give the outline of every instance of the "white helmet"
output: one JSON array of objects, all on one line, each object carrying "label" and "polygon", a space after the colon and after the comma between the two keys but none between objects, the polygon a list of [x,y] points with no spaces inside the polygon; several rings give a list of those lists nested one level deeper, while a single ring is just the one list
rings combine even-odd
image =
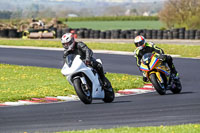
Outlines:
[{"label": "white helmet", "polygon": [[75,40],[73,34],[69,33],[66,33],[62,36],[61,41],[61,42],[64,48],[68,51],[73,50],[75,45]]},{"label": "white helmet", "polygon": [[138,48],[143,49],[145,45],[146,41],[145,43],[145,38],[144,37],[139,35],[140,36],[136,36],[134,42],[136,47],[140,47]]}]

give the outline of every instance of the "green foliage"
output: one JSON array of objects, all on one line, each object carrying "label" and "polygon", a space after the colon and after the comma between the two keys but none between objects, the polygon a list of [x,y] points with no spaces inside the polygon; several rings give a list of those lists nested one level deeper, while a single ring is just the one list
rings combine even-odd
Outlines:
[{"label": "green foliage", "polygon": [[183,26],[188,29],[199,29],[200,27],[200,14],[199,16],[200,10],[200,1],[198,0],[171,0],[166,2],[164,6],[164,7],[159,14],[159,16],[160,20],[164,22],[168,28],[176,28],[183,27]]},{"label": "green foliage", "polygon": [[158,20],[158,17],[156,16],[102,16],[100,17],[70,17],[65,20],[68,21],[132,21],[147,20],[153,20],[151,21],[155,20],[154,21]]},{"label": "green foliage", "polygon": [[192,16],[188,22],[188,29],[200,29],[200,14],[196,15],[198,16]]}]

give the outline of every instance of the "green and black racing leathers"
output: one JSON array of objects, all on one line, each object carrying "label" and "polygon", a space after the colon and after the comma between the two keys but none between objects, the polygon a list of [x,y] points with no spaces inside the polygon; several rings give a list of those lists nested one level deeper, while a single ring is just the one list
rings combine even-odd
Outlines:
[{"label": "green and black racing leathers", "polygon": [[[134,54],[136,58],[137,66],[139,67],[141,63],[142,56],[147,53],[155,53],[153,52],[160,54],[160,58],[164,61],[167,62],[168,65],[170,69],[171,73],[175,74],[176,76],[177,74],[177,72],[173,63],[173,60],[171,56],[169,55],[165,55],[163,50],[155,45],[154,43],[150,42],[146,42],[144,47],[141,49],[138,47],[135,49]],[[147,81],[147,78],[143,76],[143,80],[146,81]]]}]

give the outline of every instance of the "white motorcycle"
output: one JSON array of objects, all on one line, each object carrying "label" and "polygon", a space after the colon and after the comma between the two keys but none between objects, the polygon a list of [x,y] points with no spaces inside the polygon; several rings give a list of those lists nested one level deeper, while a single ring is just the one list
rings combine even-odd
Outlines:
[{"label": "white motorcycle", "polygon": [[[80,55],[69,54],[66,58],[65,63],[61,71],[61,72],[67,79],[70,84],[73,85],[76,92],[81,101],[86,104],[91,104],[93,99],[102,99],[104,102],[109,103],[113,101],[115,97],[115,95],[112,87],[110,83],[107,88],[104,88],[103,89],[101,80],[96,70],[90,67],[86,66],[84,62],[80,59]],[[98,62],[102,63],[100,59],[97,59]],[[108,80],[107,77],[106,80]]]}]

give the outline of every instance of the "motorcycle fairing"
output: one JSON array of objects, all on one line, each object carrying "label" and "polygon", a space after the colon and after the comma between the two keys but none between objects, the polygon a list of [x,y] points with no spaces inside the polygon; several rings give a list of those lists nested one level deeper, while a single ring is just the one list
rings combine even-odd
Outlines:
[{"label": "motorcycle fairing", "polygon": [[77,77],[77,75],[81,78],[79,75],[81,74],[79,73],[84,73],[84,75],[88,77],[91,80],[92,84],[92,98],[97,99],[101,99],[105,97],[104,90],[103,90],[101,85],[99,81],[99,76],[98,74],[94,74],[92,70],[92,68],[86,66],[80,58],[79,54],[78,56],[77,54],[75,58],[74,58],[72,63],[71,66],[69,66],[65,63],[61,71],[61,73],[65,76],[66,76],[67,79],[71,85],[73,85],[73,81],[72,81],[74,76]]},{"label": "motorcycle fairing", "polygon": [[168,76],[171,74],[166,70],[162,69],[164,68],[157,67],[157,69]]},{"label": "motorcycle fairing", "polygon": [[[149,68],[148,67],[147,65],[144,65],[142,62],[140,66],[140,70],[142,70],[142,71],[149,71],[152,70],[155,67],[155,65],[157,65],[157,63],[159,62],[159,59],[153,56],[151,59],[151,62],[150,61]],[[150,68],[150,69],[149,69]]]},{"label": "motorcycle fairing", "polygon": [[154,67],[154,66],[158,63],[159,59],[153,56],[149,65],[151,71],[153,69]]}]

